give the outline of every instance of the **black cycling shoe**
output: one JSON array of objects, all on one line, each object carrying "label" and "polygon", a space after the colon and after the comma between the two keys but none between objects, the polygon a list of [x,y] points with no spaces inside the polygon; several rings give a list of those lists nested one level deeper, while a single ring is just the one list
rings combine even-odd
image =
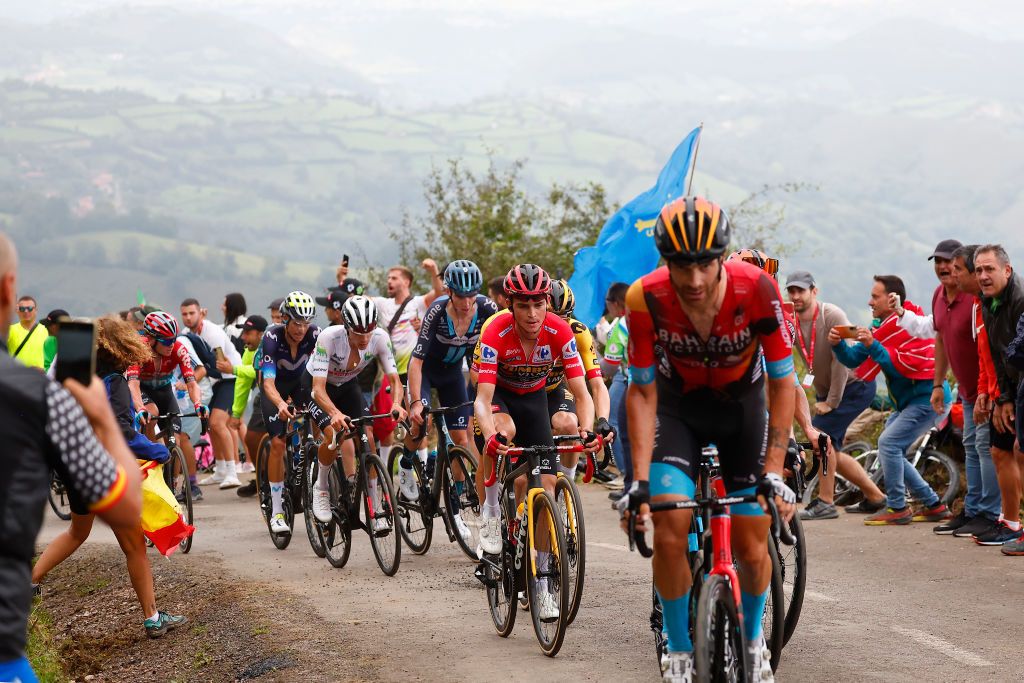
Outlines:
[{"label": "black cycling shoe", "polygon": [[886,498],[876,503],[873,503],[865,498],[858,503],[853,505],[849,505],[844,508],[845,512],[853,514],[868,514],[876,512],[882,509],[886,506]]},{"label": "black cycling shoe", "polygon": [[961,511],[960,513],[933,528],[933,533],[940,535],[953,535],[959,529],[974,522],[974,518],[968,518],[965,512]]},{"label": "black cycling shoe", "polygon": [[257,492],[257,484],[254,478],[247,484],[236,489],[236,492],[239,497],[244,497],[246,498],[255,496]]}]

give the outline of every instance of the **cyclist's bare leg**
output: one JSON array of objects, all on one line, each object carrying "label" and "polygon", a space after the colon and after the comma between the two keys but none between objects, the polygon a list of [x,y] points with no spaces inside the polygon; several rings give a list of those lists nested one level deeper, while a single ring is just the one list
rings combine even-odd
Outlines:
[{"label": "cyclist's bare leg", "polygon": [[863,467],[851,456],[840,450],[836,455],[836,471],[846,479],[857,486],[868,500],[876,503],[885,499],[885,496],[869,477]]},{"label": "cyclist's bare leg", "polygon": [[[577,416],[573,413],[563,411],[559,411],[552,417],[551,421],[552,431],[554,435],[574,435],[578,434],[578,423]],[[560,455],[562,471],[569,477],[571,472],[574,474],[578,459],[578,453],[564,453]]]},{"label": "cyclist's bare leg", "polygon": [[[480,500],[484,500],[484,516],[501,516],[498,510],[501,481],[496,481],[492,487],[485,487],[484,483],[489,477],[495,462],[486,452],[481,454],[480,465],[477,472],[477,489]],[[497,432],[506,432],[510,443],[514,440],[516,432],[514,423],[509,415],[505,413],[495,413],[494,422]],[[521,498],[520,487],[521,479],[516,481],[517,500]],[[522,482],[523,491],[525,491],[525,482]],[[489,508],[493,515],[487,513]],[[490,492],[490,499],[487,498]]]},{"label": "cyclist's bare leg", "polygon": [[[471,440],[469,439],[468,430],[449,430],[452,440],[455,445],[463,447],[472,452],[470,445]],[[454,481],[459,482],[465,481],[467,473],[463,469],[461,465],[453,463],[452,470],[452,474]]]},{"label": "cyclist's bare leg", "polygon": [[[686,558],[688,549],[688,538],[692,513],[688,510],[671,510],[652,514],[654,530],[653,538],[654,554],[652,559],[653,579],[659,595],[666,600],[674,600],[681,597],[691,589],[692,578]],[[687,500],[686,496],[671,494],[652,496],[652,502]]]},{"label": "cyclist's bare leg", "polygon": [[32,569],[32,583],[40,583],[51,570],[73,554],[85,541],[89,537],[93,523],[94,514],[80,515],[72,513],[70,527],[51,541],[44,550]]},{"label": "cyclist's bare leg", "polygon": [[762,621],[772,575],[772,565],[766,540],[771,522],[771,518],[763,514],[754,516],[734,514],[731,517],[732,535],[732,547],[739,566],[739,580],[741,592],[744,630],[747,640],[753,640],[763,635]]}]

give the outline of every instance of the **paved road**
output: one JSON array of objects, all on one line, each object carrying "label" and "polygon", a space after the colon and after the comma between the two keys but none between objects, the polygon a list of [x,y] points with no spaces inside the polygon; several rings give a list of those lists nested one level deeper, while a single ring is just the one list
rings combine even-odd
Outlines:
[{"label": "paved road", "polygon": [[[583,605],[556,659],[541,655],[528,618],[521,612],[512,636],[504,641],[494,633],[482,590],[463,554],[437,536],[425,557],[404,552],[398,575],[388,579],[378,570],[366,534],[356,533],[349,565],[339,571],[313,555],[302,531],[284,552],[274,549],[253,501],[211,488],[196,509],[198,530],[191,555],[173,557],[202,571],[204,557],[217,556],[240,581],[276,585],[309,599],[319,613],[309,615],[308,623],[322,631],[321,639],[358,655],[361,675],[374,680],[431,680],[476,681],[498,675],[504,680],[526,681],[535,679],[657,681],[648,624],[649,566],[637,555],[628,552],[602,487],[583,486],[588,538],[588,573]],[[941,681],[1024,680],[1024,665],[1015,636],[1022,624],[1020,604],[1024,599],[1024,562],[962,539],[932,536],[929,525],[892,528],[864,528],[859,517],[845,516],[837,520],[807,524],[810,563],[807,595],[801,623],[784,653],[778,681],[923,680]],[[63,523],[50,515],[39,542],[45,543],[61,530]],[[109,531],[96,529],[93,542],[115,542]]]}]

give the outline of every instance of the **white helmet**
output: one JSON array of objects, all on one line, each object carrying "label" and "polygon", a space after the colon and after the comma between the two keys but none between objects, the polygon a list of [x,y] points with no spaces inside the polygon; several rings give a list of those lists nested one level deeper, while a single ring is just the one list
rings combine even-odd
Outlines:
[{"label": "white helmet", "polygon": [[342,316],[346,326],[350,330],[360,333],[368,333],[373,331],[377,324],[378,311],[372,300],[364,296],[358,295],[347,298],[342,307]]}]

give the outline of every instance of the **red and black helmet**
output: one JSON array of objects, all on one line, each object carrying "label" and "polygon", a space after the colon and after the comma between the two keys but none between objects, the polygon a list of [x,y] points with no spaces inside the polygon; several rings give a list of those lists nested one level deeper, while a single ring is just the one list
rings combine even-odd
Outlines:
[{"label": "red and black helmet", "polygon": [[171,315],[163,311],[155,311],[148,314],[144,320],[142,330],[149,336],[159,340],[172,340],[176,338],[178,334],[178,325],[176,319]]},{"label": "red and black helmet", "polygon": [[535,297],[546,297],[551,289],[551,281],[549,276],[543,268],[534,264],[520,264],[513,267],[506,276],[503,283],[505,294],[510,297],[530,298]]}]

